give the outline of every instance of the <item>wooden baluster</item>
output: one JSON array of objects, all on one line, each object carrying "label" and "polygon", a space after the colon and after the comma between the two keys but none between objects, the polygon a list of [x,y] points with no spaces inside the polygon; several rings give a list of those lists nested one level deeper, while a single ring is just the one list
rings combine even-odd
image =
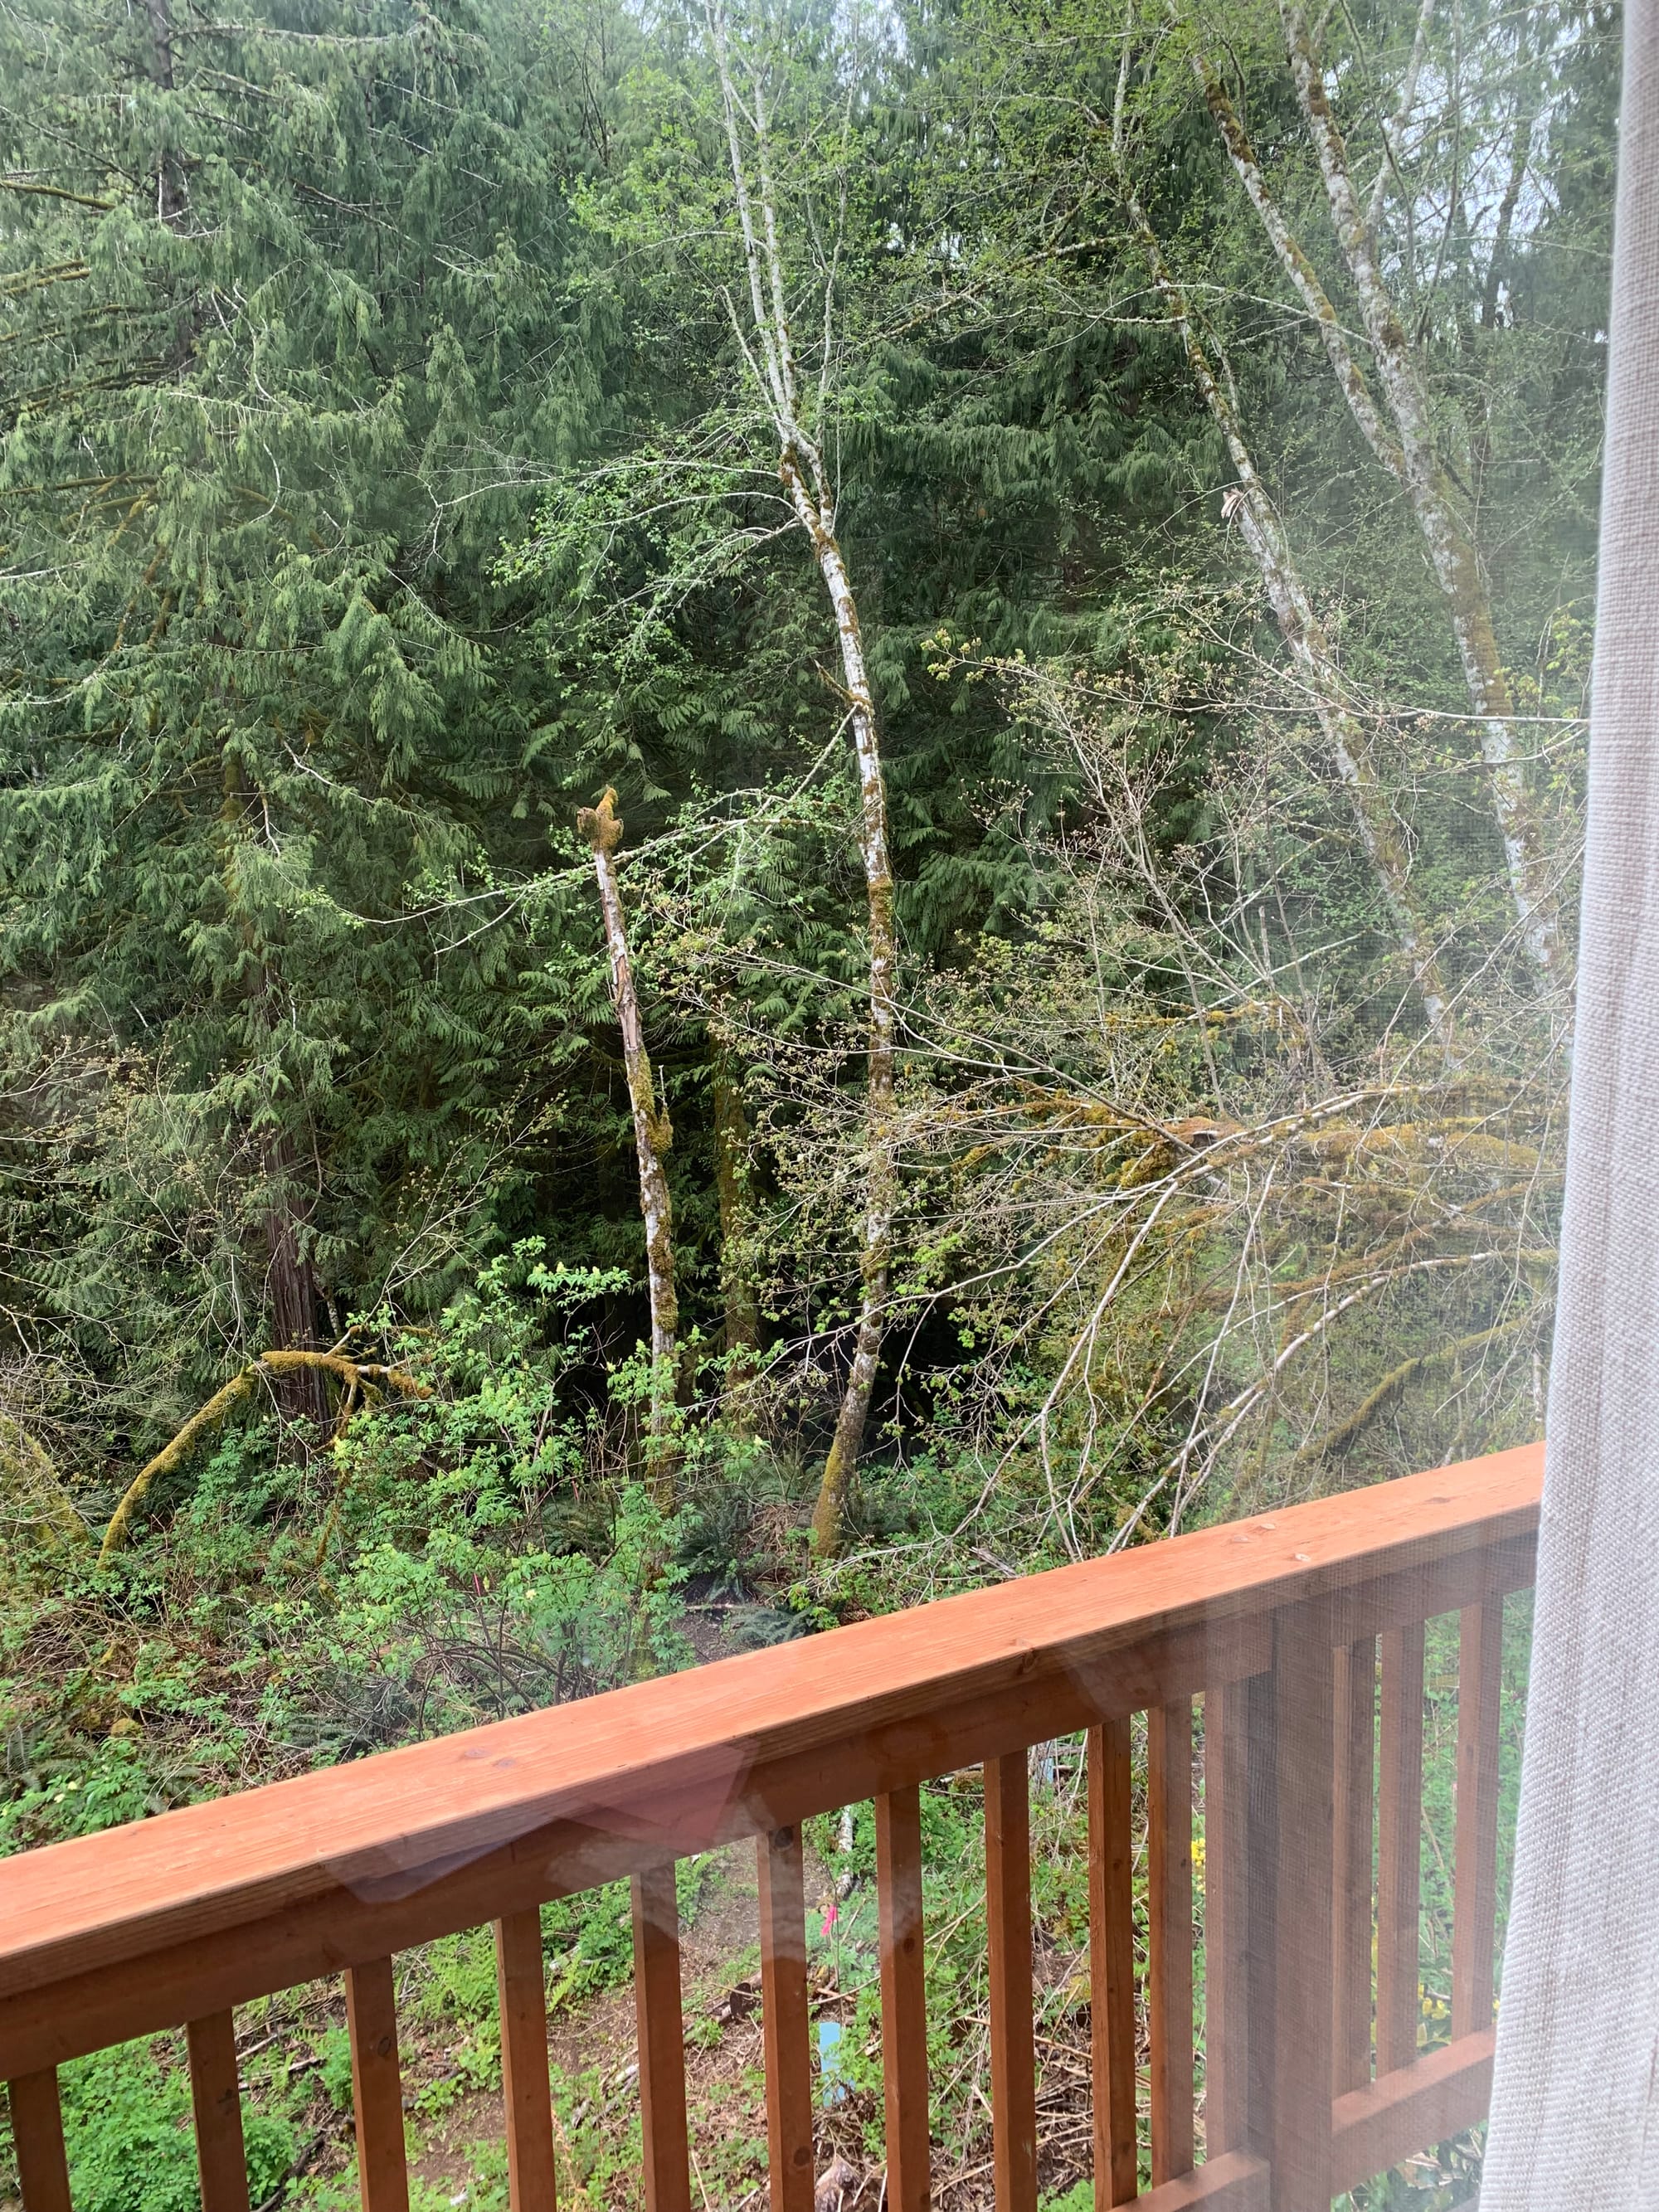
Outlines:
[{"label": "wooden baluster", "polygon": [[50,2069],[27,2075],[14,2077],[8,2084],[10,2116],[24,2212],[72,2212],[57,2073]]},{"label": "wooden baluster", "polygon": [[1503,1621],[1502,1599],[1464,1608],[1460,1619],[1460,1641],[1451,2032],[1453,2038],[1486,2031],[1492,2026]]},{"label": "wooden baluster", "polygon": [[1334,1972],[1332,1930],[1334,1660],[1328,1619],[1322,1607],[1308,1605],[1282,1608],[1274,1619],[1274,1787],[1276,1797],[1277,1861],[1274,1920],[1276,1955],[1271,2153],[1273,2212],[1328,2212],[1333,2066],[1329,2030]]},{"label": "wooden baluster", "polygon": [[885,2203],[891,2212],[927,2212],[931,2196],[931,2160],[925,1991],[919,1790],[912,1785],[877,1797],[875,1802],[878,1893],[880,1972],[884,2077],[887,2173]]},{"label": "wooden baluster", "polygon": [[1424,1628],[1418,1624],[1383,1633],[1382,1643],[1377,1877],[1376,2070],[1379,2075],[1408,2065],[1416,2058],[1419,1997],[1419,1900],[1424,1684]]},{"label": "wooden baluster", "polygon": [[1036,2212],[1037,2199],[1029,1785],[1027,1755],[1023,1752],[985,1762],[984,1773],[994,2187],[997,2212]]},{"label": "wooden baluster", "polygon": [[1130,1723],[1127,1716],[1092,1727],[1088,1735],[1089,1883],[1095,2198],[1097,2212],[1133,2201],[1139,2181],[1136,2114],[1136,2030],[1132,1878]]},{"label": "wooden baluster", "polygon": [[547,2035],[545,1980],[539,1907],[533,1906],[496,1921],[494,1925],[511,2212],[555,2212],[556,2178]]},{"label": "wooden baluster", "polygon": [[788,1826],[757,1838],[764,2049],[771,2212],[812,2212],[814,2199],[813,2120],[810,2057],[810,2015],[805,1936],[803,1856],[799,1830]]},{"label": "wooden baluster", "polygon": [[632,1893],[640,2093],[641,2103],[646,2212],[690,2212],[691,2197],[684,2069],[683,2008],[675,1869],[672,1863],[633,1876]]},{"label": "wooden baluster", "polygon": [[348,2024],[349,2033],[362,2212],[408,2212],[409,2198],[395,2005],[395,1983],[392,1959],[385,1957],[349,1969],[345,1977]]},{"label": "wooden baluster", "polygon": [[1149,2024],[1151,2051],[1152,2176],[1154,2187],[1192,2172],[1194,2162],[1194,2041],[1192,1832],[1192,1714],[1189,1702],[1151,1709],[1148,1713]]},{"label": "wooden baluster", "polygon": [[1336,1651],[1334,1685],[1334,1849],[1335,1983],[1334,2005],[1334,2094],[1364,2087],[1370,2079],[1372,1990],[1373,1780],[1376,1755],[1376,1639],[1366,1638]]},{"label": "wooden baluster", "polygon": [[1248,2069],[1249,1981],[1248,1947],[1248,1856],[1249,1792],[1247,1685],[1232,1681],[1205,1694],[1203,1733],[1204,1759],[1205,2127],[1206,2159],[1248,2148]]},{"label": "wooden baluster", "polygon": [[249,2212],[249,2199],[233,2014],[228,2010],[194,2021],[187,2025],[186,2039],[203,2212]]}]

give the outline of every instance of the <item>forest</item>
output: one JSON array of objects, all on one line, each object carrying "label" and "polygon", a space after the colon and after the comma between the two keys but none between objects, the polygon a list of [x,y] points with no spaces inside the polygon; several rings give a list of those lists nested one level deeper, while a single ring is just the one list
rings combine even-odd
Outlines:
[{"label": "forest", "polygon": [[[1595,0],[14,0],[0,37],[0,1854],[1212,1522],[1530,1440],[1543,1431],[1565,1131],[1619,88],[1619,10]],[[637,2203],[637,2124],[605,2022],[629,1972],[625,1902],[605,1892],[544,1914],[562,2179],[587,2212]],[[416,2202],[504,2206],[489,1956],[456,1938],[415,1966]],[[165,2037],[65,2075],[76,2203],[96,2212],[192,2212],[179,2056]],[[255,2203],[355,2203],[338,2002],[321,1990],[285,2016],[313,2055],[247,2060]],[[764,2203],[729,1875],[713,1861],[681,1876],[714,1997],[692,2116],[706,2203]],[[826,1906],[813,1942],[849,1996],[836,2117],[852,2184],[872,2155],[868,1808],[811,1839]],[[987,2203],[975,1960],[943,1942],[933,1989],[942,2206]],[[1060,1850],[1078,1791],[1062,1747],[1041,1801],[1045,1942],[1062,1961],[1079,1906]],[[928,1799],[930,1904],[951,1920],[979,1814],[950,1790]],[[1060,2128],[1044,2159],[1045,2203],[1083,2206],[1087,2145]],[[1062,2083],[1077,2006],[1056,1967],[1043,2064]],[[1450,2203],[1454,2166],[1369,2203]]]}]

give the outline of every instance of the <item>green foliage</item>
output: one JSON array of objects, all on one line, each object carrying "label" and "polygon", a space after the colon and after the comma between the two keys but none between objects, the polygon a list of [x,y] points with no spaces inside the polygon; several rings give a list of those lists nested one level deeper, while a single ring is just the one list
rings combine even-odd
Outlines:
[{"label": "green foliage", "polygon": [[[550,1267],[536,1239],[494,1261],[405,1354],[434,1384],[432,1399],[364,1413],[330,1453],[305,1462],[278,1456],[268,1420],[227,1431],[204,1467],[153,1500],[151,1534],[101,1572],[88,1550],[64,1560],[48,1550],[0,1608],[5,1662],[0,1681],[11,1765],[0,1814],[0,1846],[9,1850],[135,1818],[222,1788],[254,1765],[275,1773],[605,1689],[687,1661],[675,1553],[681,1530],[626,1474],[576,1502],[603,1431],[561,1403],[562,1378],[592,1352],[585,1311],[611,1279]],[[43,1667],[40,1654],[69,1648],[84,1656],[67,1670]]]},{"label": "green foliage", "polygon": [[[98,2053],[61,2069],[60,2079],[71,2191],[76,2204],[92,2212],[199,2212],[200,2199],[192,2133],[189,2128],[190,2095],[187,2075],[177,2064],[165,2065],[153,2046],[136,2044]],[[268,2112],[253,2112],[246,2118],[245,2132],[250,2200],[262,2203],[287,2175],[296,2148],[292,2127]]]},{"label": "green foliage", "polygon": [[5,282],[17,296],[0,487],[11,544],[3,603],[33,647],[0,684],[0,945],[9,1063],[52,1094],[63,1143],[25,1182],[17,1255],[27,1304],[101,1380],[191,1387],[216,1343],[308,1337],[385,1286],[446,1288],[477,1237],[468,1205],[517,1085],[501,1067],[522,1017],[512,994],[529,955],[501,873],[524,870],[527,823],[559,789],[560,759],[531,745],[547,689],[483,574],[499,531],[526,510],[511,480],[574,435],[595,396],[550,340],[567,314],[565,186],[586,157],[535,23],[513,5],[434,18],[393,1],[366,18],[323,7],[167,42],[166,9],[111,37],[100,16],[46,0],[6,24],[4,67],[31,94],[8,112],[8,163],[53,185],[15,198]]},{"label": "green foliage", "polygon": [[[562,2006],[629,1981],[633,1971],[631,1886],[620,1881],[545,1905],[542,1912],[544,1948],[548,1961],[550,2007]],[[677,1898],[683,1923],[694,1916],[710,1870],[706,1856],[677,1861],[675,1870]]]}]

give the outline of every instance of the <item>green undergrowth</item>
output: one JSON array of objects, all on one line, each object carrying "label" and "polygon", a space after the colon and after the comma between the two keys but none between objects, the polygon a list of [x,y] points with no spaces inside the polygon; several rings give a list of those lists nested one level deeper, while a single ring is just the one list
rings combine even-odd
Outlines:
[{"label": "green undergrowth", "polygon": [[[18,1553],[0,1589],[0,1854],[90,1832],[239,1787],[674,1670],[709,1650],[756,1648],[946,1594],[996,1574],[1000,1556],[1049,1565],[1016,1468],[990,1493],[975,1455],[942,1449],[865,1471],[847,1555],[830,1572],[813,1568],[804,1535],[811,1474],[800,1460],[711,1421],[687,1440],[673,1510],[653,1499],[612,1426],[568,1389],[597,1278],[550,1267],[533,1239],[486,1269],[434,1334],[385,1342],[433,1391],[425,1402],[383,1408],[307,1454],[283,1447],[274,1417],[226,1431],[205,1457],[148,1499],[134,1545],[100,1571],[89,1547]],[[479,2208],[505,2203],[496,2113],[500,2054],[492,1939],[485,1929],[445,1937],[398,1962],[416,2207],[441,2201],[417,2169],[438,2156]],[[981,1783],[970,1769],[922,1790],[929,2057],[942,2172],[972,2163],[988,2082]],[[327,2207],[349,2203],[349,2057],[337,1990],[283,1994],[241,2013],[251,2202]],[[180,2043],[162,2036],[64,2069],[66,2127],[77,2212],[194,2212],[198,2203]],[[882,2109],[873,1808],[807,1824],[823,1892],[809,1894],[809,1942],[820,2008],[842,2031],[823,2124],[850,2155],[879,2162]],[[1086,1819],[1081,1739],[1033,1754],[1033,1893],[1041,2048],[1085,2056],[1088,2033]],[[1449,2033],[1457,1620],[1430,1623],[1425,1661],[1421,2041],[1428,2047]],[[628,2204],[638,2167],[636,2091],[616,2063],[555,2069],[563,2159],[592,2207]],[[583,2020],[632,1973],[629,1888],[617,1882],[543,1909],[546,1985],[554,2021]],[[739,2199],[764,2168],[757,2057],[691,2102],[704,2183]],[[1354,2193],[1351,2212],[1443,2212],[1479,2162],[1468,2142]],[[1501,1891],[1507,1891],[1529,1619],[1519,1597],[1507,1613],[1501,1775]],[[681,1917],[692,1925],[724,1891],[720,1860],[691,1859],[678,1869]],[[694,2008],[687,2027],[694,2075],[728,2031]],[[1202,1926],[1202,1705],[1196,1735],[1194,1898]],[[1147,1942],[1145,1856],[1134,1868],[1135,1947],[1144,1969]],[[1204,1988],[1201,1947],[1195,1965],[1200,2085]],[[1053,2212],[1072,2212],[1073,2179],[1049,2191]],[[748,1957],[720,1962],[728,1981],[749,1969]],[[622,1401],[638,1377],[613,1377]]]},{"label": "green undergrowth", "polygon": [[[501,2080],[493,1940],[487,1928],[448,1936],[398,1959],[398,2001],[416,2212],[459,2201],[487,2212],[507,2201],[495,2097]],[[983,2128],[988,2046],[983,1896],[984,1824],[981,1777],[975,1768],[939,1778],[921,1790],[927,1995],[933,2130],[942,2171],[967,2163]],[[324,1988],[273,1998],[240,2013],[252,2201],[343,2211],[356,2200],[349,2154],[350,2055],[336,1993]],[[873,1805],[808,1821],[808,1950],[817,2016],[840,2023],[834,2074],[816,2083],[825,2134],[869,2166],[881,2161],[882,2082]],[[77,2212],[198,2212],[180,2039],[164,2035],[64,2069],[67,2141]],[[1086,1788],[1082,1738],[1040,1747],[1031,1759],[1032,1875],[1039,2049],[1061,2085],[1066,2051],[1081,2062],[1088,2045]],[[725,2038],[749,2033],[710,2009],[707,1996],[753,1972],[753,1942],[736,1938],[701,1985],[686,1989],[692,2130],[705,2185],[739,2199],[765,2170],[757,2048],[736,2081],[714,2064]],[[1427,2049],[1448,2034],[1457,1621],[1454,1616],[1429,1624],[1425,1673],[1421,2045]],[[632,2204],[639,2171],[637,2096],[623,2050],[614,2040],[575,2070],[554,2063],[562,2176],[594,2207]],[[542,1915],[546,1984],[552,2021],[579,2023],[632,1975],[631,1907],[626,1882],[548,1904]],[[1354,2192],[1341,2212],[1449,2212],[1479,2179],[1479,2136],[1445,2145]],[[1504,1650],[1500,1875],[1507,1887],[1528,1629],[1525,1603],[1510,1601]],[[692,1949],[701,1918],[729,1898],[738,1856],[717,1854],[682,1862],[678,1883],[681,1918]],[[1200,1702],[1194,1748],[1195,2023],[1201,2093],[1204,2030],[1203,1706]],[[1143,1729],[1134,1735],[1134,1946],[1143,1974],[1148,1953]],[[1076,2212],[1087,2177],[1081,2170],[1048,2192],[1044,2212]],[[1151,2179],[1145,2080],[1140,2118],[1142,2180]],[[448,2179],[441,2189],[421,2174],[441,2148]],[[0,2148],[0,2191],[9,2160]]]}]

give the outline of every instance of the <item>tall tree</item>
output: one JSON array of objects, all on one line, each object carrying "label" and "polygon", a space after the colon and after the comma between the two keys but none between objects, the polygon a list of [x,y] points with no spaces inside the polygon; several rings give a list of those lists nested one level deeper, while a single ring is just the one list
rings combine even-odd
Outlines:
[{"label": "tall tree", "polygon": [[[327,0],[177,24],[162,0],[117,22],[75,0],[30,0],[2,29],[8,220],[0,258],[14,314],[4,355],[0,497],[8,546],[0,607],[29,651],[0,677],[0,957],[14,1067],[67,1046],[87,1085],[116,1081],[103,1129],[76,1158],[103,1196],[30,1293],[64,1328],[131,1365],[331,1340],[343,1314],[395,1283],[441,1282],[469,1232],[431,1192],[465,1156],[519,1013],[502,987],[529,955],[492,883],[533,849],[521,818],[557,798],[564,763],[532,740],[548,708],[546,678],[488,573],[498,535],[528,513],[524,478],[603,401],[607,339],[562,357],[570,182],[588,159],[532,20],[512,3],[431,14],[395,0],[342,13]],[[161,1310],[144,1313],[144,1255]],[[313,1376],[289,1386],[320,1412]]]},{"label": "tall tree", "polygon": [[745,365],[769,413],[778,446],[778,471],[794,516],[808,538],[836,622],[846,715],[856,758],[860,798],[859,842],[866,896],[868,969],[865,1195],[860,1255],[861,1295],[853,1356],[812,1517],[813,1541],[822,1555],[837,1549],[848,1486],[857,1470],[878,1369],[891,1267],[896,1173],[891,1126],[894,1103],[898,954],[885,782],[857,599],[836,531],[837,490],[823,442],[838,340],[836,291],[848,197],[852,104],[858,92],[856,75],[848,80],[838,155],[840,173],[828,239],[817,252],[822,325],[816,386],[805,390],[791,327],[790,289],[769,109],[769,55],[735,59],[724,7],[716,0],[707,16],[719,82],[747,293],[748,325],[738,332]]},{"label": "tall tree", "polygon": [[[1285,219],[1197,27],[1192,63],[1231,163],[1257,213],[1280,268],[1312,319],[1343,397],[1376,460],[1407,494],[1449,620],[1485,763],[1521,938],[1529,959],[1547,979],[1560,963],[1558,887],[1525,767],[1526,754],[1474,533],[1433,419],[1424,350],[1387,275],[1380,223],[1391,197],[1423,190],[1406,149],[1417,115],[1432,0],[1424,0],[1401,73],[1395,116],[1374,130],[1382,144],[1371,193],[1363,196],[1305,9],[1280,0],[1284,45],[1298,105],[1316,156],[1328,228],[1351,283],[1381,404],[1314,264]],[[1483,289],[1482,319],[1490,321],[1531,149],[1534,89],[1527,85],[1511,125],[1510,156]],[[1516,71],[1523,81],[1542,68],[1523,19],[1516,32]],[[1434,180],[1457,207],[1467,188],[1463,178]]]},{"label": "tall tree", "polygon": [[1133,181],[1127,141],[1127,93],[1133,56],[1133,42],[1126,33],[1109,129],[1110,157],[1126,211],[1148,264],[1157,292],[1177,331],[1199,392],[1223,438],[1237,477],[1224,502],[1256,561],[1270,605],[1328,744],[1336,774],[1350,799],[1361,845],[1376,877],[1431,1030],[1448,1061],[1456,1057],[1455,1035],[1437,946],[1421,913],[1385,788],[1376,773],[1368,735],[1352,705],[1342,672],[1297,567],[1285,530],[1260,476],[1232,400],[1211,362],[1187,289],[1176,276]]}]

